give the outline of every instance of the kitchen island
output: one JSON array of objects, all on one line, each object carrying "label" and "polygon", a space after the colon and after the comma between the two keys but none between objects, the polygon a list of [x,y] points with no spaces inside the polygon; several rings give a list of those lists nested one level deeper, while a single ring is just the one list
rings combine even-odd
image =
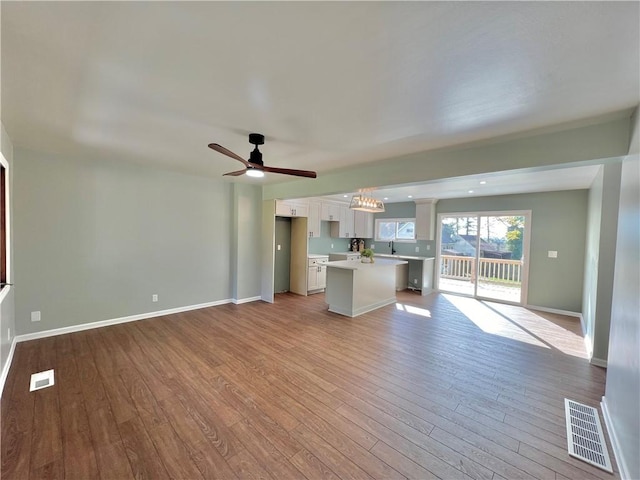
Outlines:
[{"label": "kitchen island", "polygon": [[329,311],[350,317],[354,317],[396,302],[396,266],[408,263],[404,260],[381,259],[376,258],[374,263],[364,263],[346,260],[326,262],[327,270],[327,279],[325,300],[329,305]]}]

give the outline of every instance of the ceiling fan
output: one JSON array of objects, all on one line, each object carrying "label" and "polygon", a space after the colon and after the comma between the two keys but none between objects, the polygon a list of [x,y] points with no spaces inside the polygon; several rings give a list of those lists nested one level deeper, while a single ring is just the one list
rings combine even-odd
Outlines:
[{"label": "ceiling fan", "polygon": [[316,172],[312,171],[271,167],[264,165],[262,158],[262,154],[257,147],[264,144],[264,135],[255,133],[249,133],[249,143],[255,145],[255,149],[251,153],[248,161],[236,154],[216,143],[212,143],[207,146],[212,149],[241,162],[245,165],[245,169],[226,173],[225,176],[239,176],[246,173],[249,176],[256,177],[260,177],[264,176],[264,172],[285,174],[290,175],[311,178],[317,178]]}]

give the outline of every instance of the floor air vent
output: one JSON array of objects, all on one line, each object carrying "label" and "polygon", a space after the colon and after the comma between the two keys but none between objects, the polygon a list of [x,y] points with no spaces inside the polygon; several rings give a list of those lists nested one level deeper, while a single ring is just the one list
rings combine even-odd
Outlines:
[{"label": "floor air vent", "polygon": [[44,388],[54,385],[54,369],[37,373],[31,375],[30,388],[30,392]]},{"label": "floor air vent", "polygon": [[611,473],[613,472],[607,447],[597,410],[594,408],[565,398],[565,408],[568,448],[569,454],[575,457]]}]

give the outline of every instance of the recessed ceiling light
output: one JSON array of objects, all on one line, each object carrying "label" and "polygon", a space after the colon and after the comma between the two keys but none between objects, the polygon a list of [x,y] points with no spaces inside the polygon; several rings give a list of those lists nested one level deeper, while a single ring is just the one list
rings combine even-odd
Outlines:
[{"label": "recessed ceiling light", "polygon": [[482,185],[485,185],[487,182],[483,180],[484,181],[480,181],[481,186]]},{"label": "recessed ceiling light", "polygon": [[384,197],[384,200],[388,200],[388,197]]},{"label": "recessed ceiling light", "polygon": [[413,196],[412,195],[408,195],[408,198],[413,198]]},{"label": "recessed ceiling light", "polygon": [[468,193],[474,193],[474,190],[468,190]]},{"label": "recessed ceiling light", "polygon": [[348,195],[343,195],[343,198],[348,198]]}]

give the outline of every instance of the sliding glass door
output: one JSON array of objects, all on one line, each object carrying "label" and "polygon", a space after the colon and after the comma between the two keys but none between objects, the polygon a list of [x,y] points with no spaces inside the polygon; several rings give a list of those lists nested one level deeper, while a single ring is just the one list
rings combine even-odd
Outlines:
[{"label": "sliding glass door", "polygon": [[528,247],[530,212],[503,212],[492,214],[440,214],[439,225],[438,290],[517,304],[525,303],[527,268],[525,253]]}]

